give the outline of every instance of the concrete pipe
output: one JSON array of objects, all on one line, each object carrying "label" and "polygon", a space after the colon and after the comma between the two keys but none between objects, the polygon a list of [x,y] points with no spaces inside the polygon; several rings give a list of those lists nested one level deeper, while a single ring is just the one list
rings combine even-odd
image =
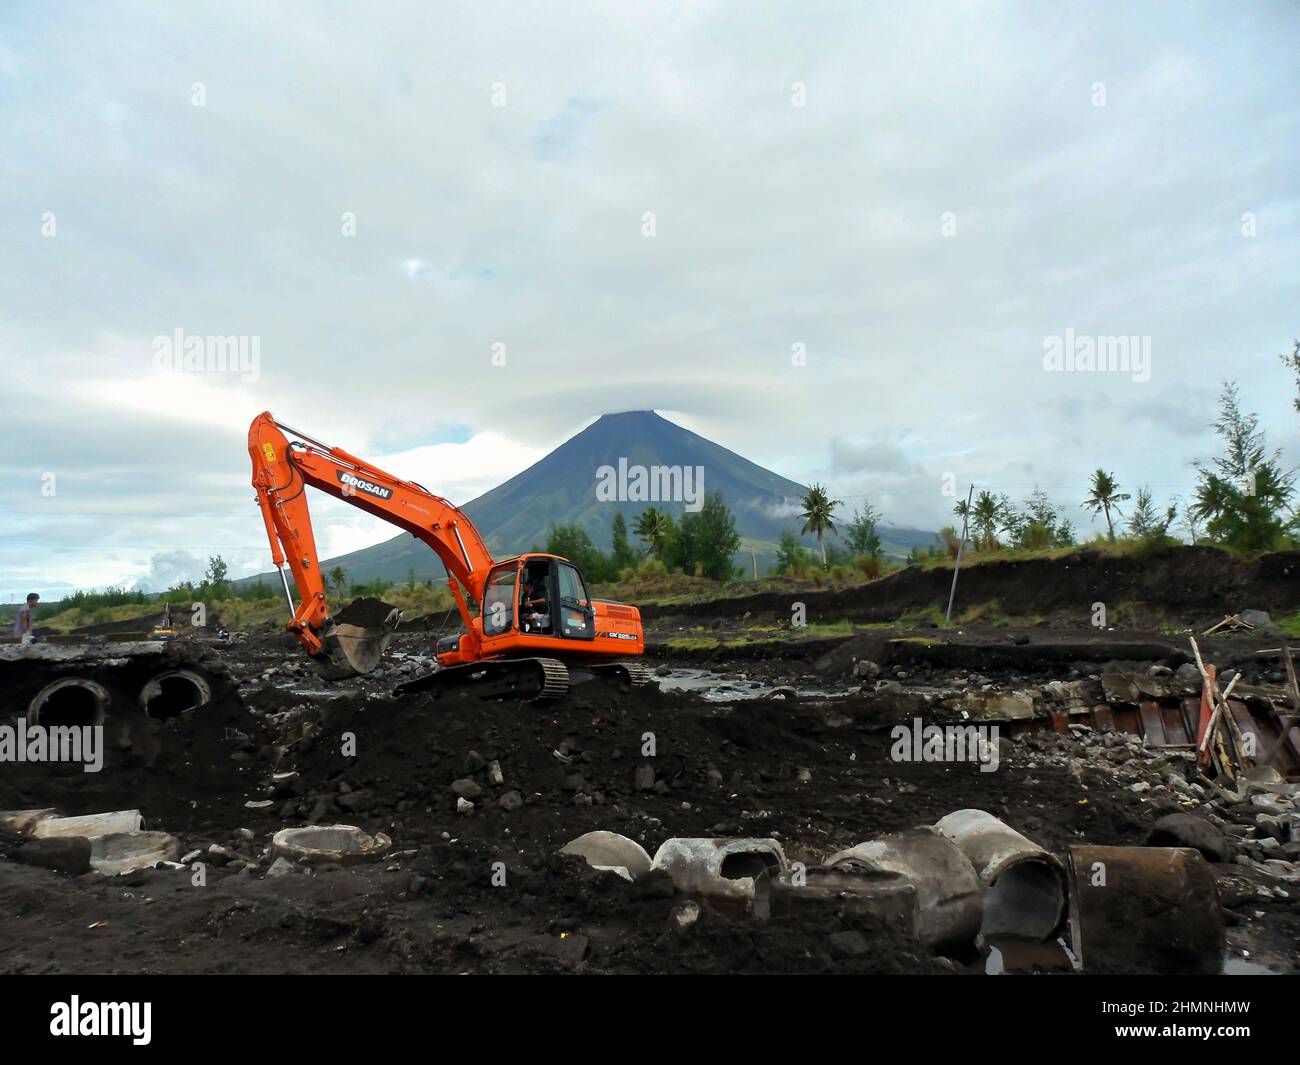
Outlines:
[{"label": "concrete pipe", "polygon": [[976,869],[957,845],[933,828],[919,828],[886,836],[834,854],[826,862],[827,866],[852,871],[856,869],[871,873],[897,873],[907,878],[916,888],[918,910],[917,937],[922,943],[938,951],[971,947],[981,928],[983,887]]},{"label": "concrete pipe", "polygon": [[348,865],[377,860],[383,856],[391,846],[391,839],[381,832],[371,836],[355,826],[341,825],[331,825],[283,829],[273,835],[270,851],[273,857],[284,858],[291,862],[328,863]]},{"label": "concrete pipe", "polygon": [[101,685],[91,679],[80,677],[66,677],[52,682],[41,689],[28,705],[27,721],[30,725],[83,727],[102,725],[111,701],[110,693]]},{"label": "concrete pipe", "polygon": [[619,834],[602,830],[587,833],[571,841],[561,848],[560,853],[580,856],[595,870],[615,872],[632,882],[651,869],[651,860],[648,854],[637,842]]},{"label": "concrete pipe", "polygon": [[761,838],[673,838],[664,842],[656,852],[651,868],[666,870],[679,891],[698,894],[720,900],[737,902],[758,918],[766,919],[770,913],[772,880],[788,876],[789,866],[780,844],[774,840]]},{"label": "concrete pipe", "polygon": [[206,705],[212,698],[211,686],[203,676],[191,670],[178,669],[163,672],[150,679],[141,690],[139,700],[141,708],[148,716],[161,720],[171,718]]},{"label": "concrete pipe", "polygon": [[1064,870],[1055,857],[986,811],[968,808],[949,814],[936,823],[935,828],[958,846],[975,867],[985,888],[981,932],[986,941],[1000,936],[1044,941],[1057,931],[1065,917],[1066,893]]},{"label": "concrete pipe", "polygon": [[1198,851],[1190,848],[1076,846],[1070,847],[1070,909],[1074,954],[1086,972],[1116,972],[1216,974],[1222,971],[1226,943],[1216,882],[1210,866]]}]

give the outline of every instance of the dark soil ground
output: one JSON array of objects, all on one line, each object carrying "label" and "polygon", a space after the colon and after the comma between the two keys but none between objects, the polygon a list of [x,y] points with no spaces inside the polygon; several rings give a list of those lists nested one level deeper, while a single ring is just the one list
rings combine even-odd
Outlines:
[{"label": "dark soil ground", "polygon": [[[997,773],[981,773],[975,764],[892,761],[890,731],[900,712],[888,694],[862,692],[850,674],[853,657],[886,657],[883,640],[901,633],[871,632],[858,641],[775,638],[770,646],[673,653],[660,646],[656,666],[697,667],[834,691],[839,697],[713,701],[696,692],[632,689],[592,680],[547,707],[422,694],[398,700],[386,694],[419,657],[363,683],[328,686],[312,677],[293,641],[279,634],[217,647],[232,682],[214,706],[168,721],[139,723],[112,745],[102,774],[37,764],[0,766],[0,810],[55,806],[68,815],[138,807],[147,826],[179,835],[186,850],[217,845],[200,886],[192,869],[157,869],[116,878],[65,875],[12,860],[20,841],[0,838],[0,972],[281,972],[912,973],[984,971],[980,955],[942,958],[837,902],[796,906],[764,922],[703,900],[701,920],[682,931],[672,917],[685,900],[660,873],[629,883],[556,853],[564,843],[593,828],[621,832],[653,852],[670,836],[776,837],[791,860],[818,865],[830,852],[969,807],[984,808],[1058,855],[1076,843],[1141,845],[1156,817],[1179,808],[1167,792],[1136,794],[1116,785],[1103,763],[1073,771],[1044,757],[1037,737],[1014,740]],[[946,659],[928,660],[917,642],[894,649],[911,682],[942,684],[979,664],[993,677],[1063,679],[1108,659],[1177,662],[1181,642],[1155,633],[1099,635],[1032,629],[1027,643],[993,626],[930,636],[960,645]],[[1278,971],[1300,965],[1300,890],[1269,898],[1236,866],[1220,870],[1230,947]],[[392,850],[379,863],[270,877],[265,849],[276,829],[341,822],[392,837]],[[459,814],[451,783],[468,777],[481,788],[472,814]],[[429,653],[427,638],[411,633],[394,641],[395,663]],[[1208,649],[1225,660],[1247,657],[1255,645],[1227,639]],[[638,789],[634,774],[651,766],[654,785]],[[493,786],[486,766],[498,762],[504,782]],[[650,642],[660,644],[672,630],[665,621]]]}]

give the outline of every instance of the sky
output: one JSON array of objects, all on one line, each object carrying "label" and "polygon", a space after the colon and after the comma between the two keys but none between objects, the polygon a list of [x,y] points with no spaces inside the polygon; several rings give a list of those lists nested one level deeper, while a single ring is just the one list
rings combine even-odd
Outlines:
[{"label": "sky", "polygon": [[[1098,465],[1163,501],[1192,491],[1195,461],[1212,455],[1215,395],[1230,378],[1290,466],[1300,461],[1294,384],[1276,358],[1300,335],[1300,10],[1298,3],[342,3],[10,3],[0,8],[0,601],[114,584],[161,590],[222,554],[234,576],[267,570],[270,554],[248,482],[247,425],[260,410],[462,503],[519,471],[605,412],[649,408],[793,480],[826,482],[847,511],[868,499],[891,524],[935,528],[951,520],[951,486],[972,484],[1021,499],[1038,485],[1086,531],[1085,485]],[[312,504],[323,557],[382,541],[392,527],[323,497]],[[1131,360],[1100,371],[1046,365],[1052,344],[1131,336]],[[175,358],[178,339],[198,338],[203,362]],[[207,343],[207,337],[241,340],[244,362]]]}]

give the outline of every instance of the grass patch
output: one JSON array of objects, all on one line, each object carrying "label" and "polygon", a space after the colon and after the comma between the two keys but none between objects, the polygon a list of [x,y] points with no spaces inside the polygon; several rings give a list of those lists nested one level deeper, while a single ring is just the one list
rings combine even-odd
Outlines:
[{"label": "grass patch", "polygon": [[667,641],[666,646],[673,650],[700,650],[715,649],[722,645],[717,638],[702,636],[686,636],[673,638]]},{"label": "grass patch", "polygon": [[1291,614],[1278,616],[1273,619],[1285,635],[1292,638],[1300,638],[1300,611]]}]

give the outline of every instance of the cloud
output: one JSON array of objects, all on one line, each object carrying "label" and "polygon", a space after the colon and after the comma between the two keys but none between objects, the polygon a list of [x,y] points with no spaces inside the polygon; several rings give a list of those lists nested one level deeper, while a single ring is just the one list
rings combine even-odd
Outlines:
[{"label": "cloud", "polygon": [[872,472],[880,473],[910,474],[923,472],[923,467],[918,463],[908,459],[902,448],[895,441],[877,440],[859,445],[835,437],[831,441],[831,451],[832,469],[837,472],[850,473]]},{"label": "cloud", "polygon": [[[716,3],[531,7],[500,3],[315,10],[236,2],[152,8],[72,5],[0,13],[0,182],[5,190],[0,253],[0,366],[5,378],[5,446],[0,449],[0,562],[14,591],[127,581],[152,572],[154,556],[223,554],[235,575],[265,569],[269,554],[248,484],[247,421],[260,410],[461,501],[513,475],[605,411],[652,408],[801,484],[822,481],[850,508],[867,497],[890,523],[934,527],[951,516],[942,474],[1022,498],[1037,483],[1058,500],[1077,500],[1095,466],[1186,496],[1220,377],[1237,379],[1275,445],[1294,438],[1293,388],[1274,358],[1293,338],[1300,201],[1287,148],[1300,141],[1300,70],[1257,56],[1300,52],[1300,23],[1283,7],[1262,8],[1222,34],[1209,5],[1128,9],[1019,5],[772,7],[737,35],[735,7]],[[1044,372],[1042,339],[1070,328],[1083,335],[1152,337],[1152,380]],[[187,336],[259,338],[258,375],[158,373],[150,344],[180,328]],[[391,527],[331,501],[312,502],[321,544],[355,547],[391,536]],[[47,472],[57,473],[58,496],[40,495]]]}]

